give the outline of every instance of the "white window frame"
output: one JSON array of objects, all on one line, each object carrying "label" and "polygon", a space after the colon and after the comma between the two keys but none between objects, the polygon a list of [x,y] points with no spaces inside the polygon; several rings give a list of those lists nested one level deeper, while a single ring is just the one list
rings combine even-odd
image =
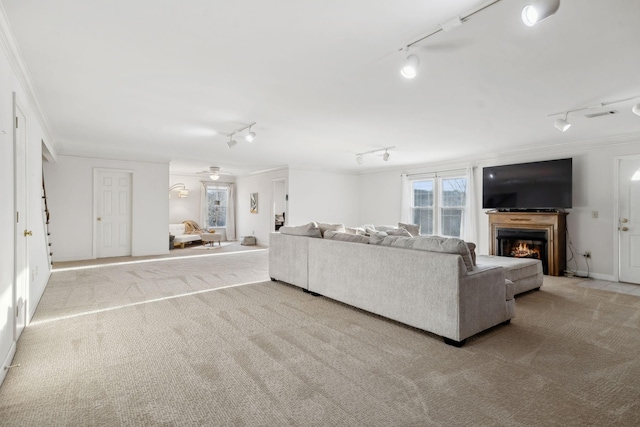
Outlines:
[{"label": "white window frame", "polygon": [[[433,201],[433,205],[429,208],[433,210],[433,220],[432,224],[433,232],[429,233],[428,230],[421,230],[421,234],[431,234],[446,237],[454,237],[463,239],[466,234],[468,225],[468,217],[469,201],[472,196],[471,193],[468,175],[465,171],[454,171],[446,173],[438,173],[426,174],[413,177],[409,180],[411,196],[410,197],[410,218],[412,222],[414,218],[414,211],[417,209],[424,209],[424,207],[415,207],[415,200],[414,186],[415,182],[433,181],[433,190],[434,194]],[[463,179],[466,181],[465,204],[462,206],[444,206],[443,180],[449,179]],[[448,208],[462,209],[460,233],[460,236],[451,236],[443,234],[443,209],[450,209]]]},{"label": "white window frame", "polygon": [[[207,229],[214,228],[226,228],[228,223],[229,207],[230,200],[229,199],[229,193],[230,191],[229,184],[221,183],[216,183],[212,181],[202,181],[203,186],[202,197],[202,214],[203,228]],[[209,224],[209,208],[207,195],[209,189],[220,190],[226,190],[226,202],[225,225],[211,226]]]}]

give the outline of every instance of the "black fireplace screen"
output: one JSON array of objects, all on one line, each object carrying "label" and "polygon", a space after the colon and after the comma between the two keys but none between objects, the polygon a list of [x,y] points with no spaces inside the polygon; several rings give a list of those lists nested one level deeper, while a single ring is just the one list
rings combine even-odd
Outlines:
[{"label": "black fireplace screen", "polygon": [[497,255],[501,256],[538,259],[542,261],[543,270],[544,274],[548,274],[547,245],[547,231],[543,230],[517,229],[502,228],[497,230]]}]

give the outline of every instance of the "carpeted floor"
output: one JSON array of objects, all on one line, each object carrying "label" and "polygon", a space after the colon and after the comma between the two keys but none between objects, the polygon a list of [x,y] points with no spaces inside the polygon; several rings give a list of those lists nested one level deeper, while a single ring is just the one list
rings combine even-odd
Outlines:
[{"label": "carpeted floor", "polygon": [[209,425],[266,426],[297,425],[335,426],[441,426],[500,425],[523,426],[640,426],[640,297],[580,287],[578,279],[546,278],[542,290],[517,297],[516,316],[510,325],[498,327],[472,338],[462,349],[445,345],[440,338],[352,308],[323,297],[313,297],[292,286],[268,281],[267,250],[258,250],[85,268],[78,266],[54,272],[31,325],[22,334],[14,362],[22,366],[11,370],[0,390],[0,425],[15,426]]}]

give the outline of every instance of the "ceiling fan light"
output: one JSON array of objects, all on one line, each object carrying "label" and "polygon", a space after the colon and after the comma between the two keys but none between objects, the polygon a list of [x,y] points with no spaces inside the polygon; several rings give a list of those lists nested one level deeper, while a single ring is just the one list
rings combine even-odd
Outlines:
[{"label": "ceiling fan light", "polygon": [[557,119],[554,123],[554,127],[562,132],[564,132],[570,128],[571,124],[565,119]]},{"label": "ceiling fan light", "polygon": [[531,27],[538,23],[555,14],[559,8],[560,4],[560,0],[535,0],[530,4],[526,5],[522,10],[521,16],[523,23],[527,26]]},{"label": "ceiling fan light", "polygon": [[640,116],[640,103],[639,103],[632,107],[632,112],[637,115]]},{"label": "ceiling fan light", "polygon": [[416,78],[419,63],[419,59],[415,54],[407,56],[401,69],[401,74],[404,78],[411,79]]},{"label": "ceiling fan light", "polygon": [[211,174],[210,177],[211,180],[217,181],[220,177],[218,174]]}]

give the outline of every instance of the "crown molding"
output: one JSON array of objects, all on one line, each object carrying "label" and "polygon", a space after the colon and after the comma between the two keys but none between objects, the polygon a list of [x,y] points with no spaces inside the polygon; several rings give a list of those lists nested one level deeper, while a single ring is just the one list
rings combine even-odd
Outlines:
[{"label": "crown molding", "polygon": [[48,152],[54,161],[57,157],[57,145],[44,110],[38,98],[29,72],[26,66],[15,38],[2,3],[0,1],[0,43],[12,70],[24,92],[28,103],[36,117],[39,123],[44,136],[43,141],[47,148]]}]

